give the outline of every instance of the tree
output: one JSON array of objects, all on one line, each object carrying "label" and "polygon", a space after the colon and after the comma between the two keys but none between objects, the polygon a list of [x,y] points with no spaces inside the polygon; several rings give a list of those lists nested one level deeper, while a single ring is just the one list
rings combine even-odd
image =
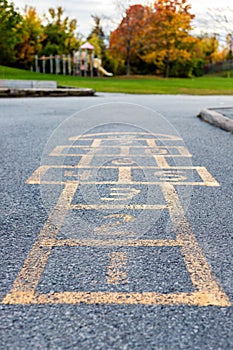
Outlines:
[{"label": "tree", "polygon": [[40,52],[42,48],[42,42],[45,38],[45,34],[43,32],[42,22],[40,17],[38,17],[37,13],[35,8],[26,6],[24,10],[23,20],[20,25],[21,31],[20,37],[22,41],[16,45],[17,53],[17,59],[18,65],[26,68],[30,67],[34,59],[34,56]]},{"label": "tree", "polygon": [[57,7],[57,9],[49,8],[49,17],[46,17],[47,21],[47,25],[44,26],[44,30],[45,38],[42,43],[43,47],[42,52],[43,55],[48,55],[52,54],[54,55],[67,54],[72,53],[73,50],[77,50],[80,44],[80,43],[75,34],[75,32],[77,25],[77,21],[68,17],[63,18],[64,12],[63,7]]},{"label": "tree", "polygon": [[105,35],[103,29],[101,25],[101,17],[100,17],[96,15],[91,15],[92,19],[93,19],[95,24],[90,35],[95,34],[100,38],[104,39]]},{"label": "tree", "polygon": [[232,49],[233,51],[233,31],[232,27],[233,17],[233,12],[232,8],[227,7],[225,8],[216,8],[212,7],[214,8],[209,9],[207,15],[207,23],[208,25],[211,19],[212,25],[211,24],[212,27],[215,35],[218,34],[218,35],[227,45],[228,51],[227,58],[232,58],[233,56]]},{"label": "tree", "polygon": [[117,29],[112,32],[110,37],[110,41],[109,50],[113,57],[117,59],[123,59],[126,65],[126,74],[130,76],[131,66],[133,61],[140,59],[141,49],[143,45],[143,32],[150,12],[150,8],[145,6],[139,5],[131,5],[126,11],[125,15]]},{"label": "tree", "polygon": [[0,64],[5,65],[13,65],[16,60],[16,53],[17,55],[16,45],[21,42],[20,31],[20,25],[23,20],[22,16],[17,12],[13,4],[8,2],[7,0],[0,0],[0,34],[1,38],[0,43]]},{"label": "tree", "polygon": [[105,55],[106,46],[104,42],[105,36],[103,29],[101,25],[101,19],[99,16],[95,15],[91,15],[91,16],[93,19],[95,24],[90,34],[87,39],[94,47],[95,49],[95,54],[102,59]]},{"label": "tree", "polygon": [[154,5],[154,10],[151,15],[149,25],[146,29],[145,38],[145,48],[144,58],[146,62],[153,62],[166,77],[169,77],[170,69],[173,62],[184,64],[184,62],[191,61],[191,48],[195,41],[193,37],[190,34],[191,28],[191,22],[194,17],[194,15],[190,13],[191,6],[185,2],[187,0],[157,0]]},{"label": "tree", "polygon": [[228,53],[227,58],[229,59],[233,59],[233,30],[232,32],[227,34],[226,38],[226,42],[228,46]]},{"label": "tree", "polygon": [[192,56],[196,58],[202,59],[207,63],[211,63],[215,62],[218,58],[219,56],[219,42],[216,36],[214,35],[209,35],[205,33],[205,34],[202,35],[198,37],[196,43],[192,52]]}]

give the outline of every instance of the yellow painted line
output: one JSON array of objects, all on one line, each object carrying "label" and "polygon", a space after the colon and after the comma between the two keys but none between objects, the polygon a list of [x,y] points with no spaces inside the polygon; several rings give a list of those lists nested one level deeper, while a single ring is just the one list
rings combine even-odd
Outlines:
[{"label": "yellow painted line", "polygon": [[[220,186],[217,182],[212,183],[208,182],[207,183],[201,182],[181,182],[171,181],[172,186],[173,185],[186,186],[197,186],[218,187]],[[74,181],[76,180],[68,181],[54,181],[49,181],[31,182],[28,184],[33,184],[54,185],[64,185],[68,183],[73,184],[78,184],[81,182],[79,181]],[[83,180],[82,185],[120,185],[124,183],[106,181],[100,182],[88,181],[84,181]],[[170,183],[166,181],[157,181],[155,182],[130,182],[132,183],[127,182],[124,184],[133,185],[160,185],[163,183]]]},{"label": "yellow painted line", "polygon": [[[47,167],[56,168],[81,168],[94,169],[98,169],[101,167],[99,166],[86,166],[88,167],[82,166],[84,167],[80,166],[63,165],[59,166],[55,165],[51,165]],[[169,169],[172,170],[196,170],[204,167],[194,166],[169,166]],[[133,169],[161,169],[162,168],[156,165],[152,165],[148,166],[144,165],[130,165],[130,168]],[[108,165],[103,167],[105,168],[103,169],[118,169],[121,167],[118,165]],[[127,163],[122,163],[123,165],[121,166],[128,166]],[[162,158],[160,155],[159,158]],[[155,157],[154,154],[153,157]],[[164,168],[167,169],[167,167]]]},{"label": "yellow painted line", "polygon": [[184,258],[185,263],[194,287],[204,294],[209,294],[216,304],[222,305],[223,304],[229,306],[230,304],[229,299],[222,289],[217,281],[213,276],[210,267],[205,258],[189,224],[186,218],[178,196],[173,185],[167,183],[160,186],[161,187],[164,197],[168,205],[170,217],[177,239],[181,246],[181,252]]},{"label": "yellow painted line", "polygon": [[120,147],[121,152],[120,153],[123,157],[128,156],[129,156],[130,147],[124,146],[122,147]]},{"label": "yellow painted line", "polygon": [[131,237],[135,237],[136,233],[132,231],[119,230],[119,225],[121,228],[122,224],[123,224],[134,221],[135,217],[131,215],[123,214],[119,213],[121,214],[112,214],[104,215],[105,220],[106,219],[116,219],[116,221],[105,224],[94,228],[94,234],[98,236],[102,236],[104,235],[108,237],[115,236],[119,237],[120,236],[127,237],[125,238]]},{"label": "yellow painted line", "polygon": [[135,220],[135,217],[131,215],[119,213],[120,214],[110,214],[103,216],[108,219],[111,218],[115,218],[121,220],[122,220],[123,223],[131,222]]},{"label": "yellow painted line", "polygon": [[[182,152],[180,150],[180,153],[183,153],[185,152],[190,155],[190,154],[187,149],[183,148],[185,147],[177,146],[164,145],[162,146],[157,146],[155,142],[152,142],[153,146],[136,145],[130,144],[128,147],[131,149],[145,149],[149,150],[160,149],[182,149]],[[95,147],[91,145],[88,146],[84,145],[62,145],[59,147],[63,147],[63,150],[67,148],[70,149],[75,149],[92,150],[94,147],[95,149],[96,150],[101,150],[105,148],[113,148],[113,149],[117,148],[121,148],[124,147],[120,144],[123,144],[121,143],[117,145],[107,145],[103,143],[99,146],[95,146]],[[156,141],[153,139],[149,139],[149,141]],[[128,141],[126,140],[118,140],[121,141]],[[100,139],[102,140],[102,142],[106,140]],[[147,141],[146,139],[143,140]],[[133,141],[132,139],[131,143]]]},{"label": "yellow painted line", "polygon": [[58,147],[57,145],[49,155],[50,156],[59,156],[61,155],[63,150],[64,150],[64,146],[60,145]]},{"label": "yellow painted line", "polygon": [[181,170],[176,170],[176,171],[168,169],[166,170],[167,169],[161,170],[156,170],[154,173],[155,176],[158,177],[160,181],[171,183],[185,181],[188,179],[186,178],[188,177],[184,176],[184,172]]},{"label": "yellow painted line", "polygon": [[80,179],[82,181],[87,181],[92,175],[91,171],[90,170],[86,170],[81,174]]},{"label": "yellow painted line", "polygon": [[[119,168],[121,166],[132,166],[130,165],[135,164],[135,161],[130,160],[132,159],[126,158],[119,158],[121,159],[117,158],[119,159],[112,160],[112,164],[115,164],[114,168]],[[105,166],[105,170],[107,167],[108,166]]]},{"label": "yellow painted line", "polygon": [[146,154],[151,156],[156,155],[165,155],[169,154],[168,149],[162,148],[148,148],[143,152]]},{"label": "yellow painted line", "polygon": [[158,147],[156,143],[155,139],[147,139],[146,141],[148,146],[151,148],[155,148],[156,147],[157,148]]},{"label": "yellow painted line", "polygon": [[[132,198],[139,194],[142,191],[137,189],[129,187],[113,187],[115,188],[111,188],[111,191],[108,197],[101,197],[101,200],[104,201],[127,201],[132,200]],[[119,183],[122,184],[123,182]],[[127,181],[126,183],[128,183]]]},{"label": "yellow painted line", "polygon": [[[166,141],[170,142],[177,141],[182,141],[182,139],[178,139],[178,138],[173,140],[165,139],[167,140],[160,138],[155,138],[151,137],[151,138],[136,137],[132,139],[129,140],[132,141],[136,141],[134,142],[141,141],[145,141],[151,139],[151,140],[160,141]],[[121,142],[127,140],[119,137],[116,137],[112,136],[114,137],[102,138],[96,138],[102,140],[102,142],[115,141],[115,147],[117,147],[121,145]],[[95,138],[91,137],[87,137],[89,138],[82,138],[76,140],[87,141],[91,141]],[[83,145],[83,147],[88,147],[90,146]],[[107,146],[107,144],[104,145]]]},{"label": "yellow painted line", "polygon": [[88,149],[92,150],[97,148],[101,149],[103,147],[100,147],[101,143],[101,139],[95,139],[90,146],[85,146],[67,145],[62,145],[56,146],[52,152],[51,151],[50,156],[60,156],[64,150],[64,149],[69,148],[77,148]]},{"label": "yellow painted line", "polygon": [[120,222],[118,222],[118,225],[109,225],[107,228],[107,224],[105,229],[103,224],[102,229],[99,227],[98,227],[94,229],[94,234],[97,236],[104,236],[109,238],[110,237],[123,237],[128,239],[136,236],[138,234],[134,233],[136,232],[130,231],[117,230],[114,228],[120,225]]},{"label": "yellow painted line", "polygon": [[94,148],[86,155],[82,155],[80,160],[77,165],[79,167],[89,166],[93,159],[95,154],[95,147],[99,147],[101,144],[101,140],[97,139],[92,141],[91,147]]},{"label": "yellow painted line", "polygon": [[181,155],[186,156],[192,156],[188,150],[183,146],[178,146],[177,148],[179,151]]},{"label": "yellow painted line", "polygon": [[[155,140],[151,139],[152,140],[146,140],[150,146],[136,146],[132,145],[128,146],[114,145],[115,146],[110,145],[106,145],[102,144],[101,146],[91,146],[69,145],[57,146],[50,154],[50,156],[65,156],[69,155],[73,156],[75,155],[79,156],[83,155],[84,156],[91,153],[89,152],[96,153],[102,151],[107,148],[110,149],[117,149],[122,150],[118,153],[123,157],[134,155],[135,157],[135,154],[132,154],[130,152],[131,149],[135,149],[142,150],[142,154],[136,154],[141,156],[146,154],[147,155],[151,155],[157,154],[162,156],[164,155],[173,156],[181,156],[190,157],[192,156],[185,147],[178,146],[157,146]],[[85,154],[75,153],[61,153],[67,149],[78,149],[84,150],[89,153]],[[178,150],[179,154],[168,153],[169,150]],[[98,153],[98,156],[104,156],[104,153]]]},{"label": "yellow painted line", "polygon": [[47,165],[43,165],[39,167],[34,171],[34,172],[29,178],[26,182],[28,184],[40,184],[41,182],[41,180],[46,173],[51,167],[52,166]]},{"label": "yellow painted line", "polygon": [[64,176],[67,177],[71,177],[75,176],[80,177],[80,174],[75,174],[74,176],[73,170],[67,170],[64,172]]},{"label": "yellow painted line", "polygon": [[[78,156],[82,156],[84,159],[82,160],[81,158],[81,165],[84,161],[84,164],[86,164],[86,162],[85,157],[88,156],[90,157],[91,155],[96,153],[96,149],[100,147],[101,143],[101,139],[95,139],[89,147],[90,148],[90,152],[87,154],[82,154]],[[75,146],[59,145],[60,146],[56,146],[52,152],[50,154],[51,157],[64,156],[69,156],[71,155],[62,153],[64,149],[75,148]],[[84,146],[81,148],[85,149],[88,148]],[[89,163],[89,162],[87,163],[88,165]]]},{"label": "yellow painted line", "polygon": [[198,173],[202,179],[203,181],[206,185],[207,186],[213,186],[213,184],[214,182],[216,186],[220,186],[219,184],[214,178],[208,171],[205,167],[197,167],[196,169]]},{"label": "yellow painted line", "polygon": [[70,208],[70,204],[77,189],[78,185],[72,184],[66,184],[59,198],[57,203],[54,208],[51,212],[47,220],[39,234],[37,239],[35,243],[29,253],[20,272],[19,273],[14,282],[12,289],[5,298],[3,302],[11,300],[11,294],[18,293],[18,294],[22,293],[23,298],[24,293],[28,292],[32,293],[36,287],[38,283],[42,273],[44,269],[52,249],[51,247],[42,246],[40,243],[47,239],[55,240],[58,234],[67,213]]},{"label": "yellow painted line", "polygon": [[[72,200],[79,185],[78,181],[66,182],[51,181],[44,182],[40,180],[52,166],[45,165],[38,168],[28,180],[27,183],[38,183],[59,184],[64,183],[65,187],[47,221],[41,231],[13,285],[12,289],[3,300],[3,304],[51,304],[58,303],[76,304],[82,302],[89,304],[141,304],[148,305],[155,304],[176,305],[181,304],[201,306],[213,305],[226,307],[231,305],[229,299],[220,286],[217,280],[213,277],[211,269],[206,260],[190,227],[178,196],[173,185],[186,185],[219,186],[218,182],[214,179],[204,167],[174,167],[174,169],[196,169],[203,182],[137,182],[131,181],[131,167],[123,166],[119,173],[119,179],[128,185],[147,184],[160,185],[167,205],[134,205],[130,206],[120,205],[71,205]],[[103,247],[126,246],[144,246],[179,246],[193,285],[196,290],[190,293],[173,293],[163,294],[152,292],[134,293],[88,292],[68,292],[44,294],[38,295],[35,290],[53,247],[57,246],[99,246]],[[94,209],[98,210],[105,209],[139,209],[160,210],[165,208],[169,210],[170,217],[177,240],[158,240],[112,239],[60,240],[56,239],[68,211],[72,209]],[[109,253],[109,263],[107,271],[107,284],[117,284],[127,282],[126,267],[126,253]],[[102,143],[103,139],[92,139],[93,150],[87,155],[81,155],[81,160],[75,167],[91,169],[90,164],[94,156],[109,156],[114,157],[122,155],[95,155],[96,150]],[[186,148],[179,146],[180,155],[155,155],[158,167],[146,167],[156,169],[173,169],[167,162],[166,157],[191,157]],[[120,182],[108,181],[102,182],[85,182],[85,184],[111,184],[116,185]],[[165,139],[160,137],[156,139],[175,141],[182,139],[166,135]],[[157,147],[154,139],[143,139],[150,146]],[[58,146],[53,152],[58,156],[64,146]],[[129,152],[129,147],[120,150],[123,155]],[[91,175],[87,170],[83,173],[86,180]],[[114,133],[104,133],[104,135],[114,135],[119,136],[119,132]],[[112,232],[117,237],[118,233],[125,234],[125,232],[116,231]],[[72,169],[72,166],[60,166],[66,169]],[[117,140],[110,136],[107,140]],[[136,154],[131,157],[145,156]],[[128,135],[131,133],[122,133]]]},{"label": "yellow painted line", "polygon": [[[153,156],[159,166],[144,166],[140,167],[134,166],[127,167],[109,166],[104,167],[104,169],[119,169],[119,175],[120,183],[124,184],[137,185],[137,184],[144,185],[160,185],[162,180],[160,181],[132,181],[130,168],[133,169],[153,169],[157,170],[168,169],[172,171],[181,170],[196,170],[200,177],[202,178],[203,182],[198,182],[170,181],[176,185],[201,186],[208,186],[219,187],[220,185],[208,171],[205,167],[195,166],[186,167],[184,166],[171,167],[163,156]],[[49,169],[97,169],[100,167],[94,166],[89,166],[89,164],[93,158],[93,155],[85,155],[80,161],[77,166],[51,165],[43,165],[38,168],[29,178],[26,182],[28,184],[48,184],[57,185],[66,184],[67,182],[75,184],[79,183],[81,181],[74,181],[76,180],[68,181],[62,181],[42,180],[43,177]],[[99,182],[87,181],[90,177],[92,173],[84,172],[80,179],[88,185],[91,184],[99,184],[114,185],[119,184],[119,181],[105,181]],[[73,174],[69,173],[68,175],[73,177],[81,175],[79,174]]]},{"label": "yellow painted line", "polygon": [[[136,158],[140,157],[143,158],[147,158],[152,156],[152,154],[144,154],[146,153],[138,154],[130,154],[126,155],[125,153],[109,154],[105,154],[95,153],[94,156],[97,157],[110,157],[114,158],[119,157],[124,157],[128,156],[131,158]],[[86,155],[78,153],[60,153],[62,154],[56,153],[51,153],[50,156],[59,157],[79,157],[90,156],[90,153],[86,154]],[[185,157],[190,159],[191,155],[169,154],[168,154],[166,155],[158,155],[158,157],[177,158]]]},{"label": "yellow painted line", "polygon": [[82,155],[82,157],[80,161],[78,162],[77,167],[85,167],[89,165],[92,161],[94,157],[94,154],[90,154],[90,153],[86,155]]},{"label": "yellow painted line", "polygon": [[155,155],[154,158],[159,168],[166,168],[164,169],[170,168],[170,166],[167,161],[165,157],[163,156],[159,156]]},{"label": "yellow painted line", "polygon": [[33,303],[37,304],[38,302],[36,297],[35,296],[34,290],[28,290],[24,291],[13,289],[11,292],[6,295],[2,302],[2,304],[23,305],[33,304]]},{"label": "yellow painted line", "polygon": [[[78,165],[43,165],[36,170],[33,174],[39,170],[42,175],[43,168],[52,169],[80,169],[98,169],[101,167],[99,166],[91,165],[83,166],[78,163]],[[206,171],[206,167],[194,166],[169,166],[170,171],[171,170],[195,170],[199,171],[204,168]],[[132,169],[160,169],[162,168],[155,165],[146,166],[144,165],[130,165],[131,170]],[[120,167],[118,162],[117,165],[109,165],[102,167],[105,169],[119,169]],[[122,163],[122,166],[128,166],[128,163],[123,162],[125,163]],[[154,154],[153,157],[155,157]],[[164,168],[167,169],[167,167]]]},{"label": "yellow painted line", "polygon": [[128,183],[132,182],[131,171],[131,167],[123,167],[123,166],[119,168],[118,177],[118,182],[121,183]]},{"label": "yellow painted line", "polygon": [[101,146],[102,140],[100,139],[94,139],[92,144],[91,147],[93,148],[100,147]]},{"label": "yellow painted line", "polygon": [[127,262],[127,258],[126,253],[120,252],[110,252],[112,253],[108,253],[109,263],[107,268],[106,279],[106,283],[109,284],[115,284],[113,285],[119,284],[128,283],[126,268]]},{"label": "yellow painted line", "polygon": [[125,210],[162,210],[167,208],[167,206],[165,205],[152,205],[144,204],[140,205],[134,204],[136,205],[112,204],[72,204],[70,207],[71,209],[76,210]]},{"label": "yellow painted line", "polygon": [[124,135],[147,135],[148,137],[152,137],[157,139],[158,140],[177,141],[183,140],[180,137],[172,135],[156,133],[156,134],[145,133],[141,132],[106,132],[104,133],[89,134],[78,136],[74,136],[69,138],[69,140],[73,141],[80,140],[84,140],[89,138],[92,137],[108,135],[117,135],[115,136]]},{"label": "yellow painted line", "polygon": [[62,240],[54,240],[48,239],[41,242],[41,245],[47,247],[63,247],[67,246],[74,247],[83,247],[81,246],[88,247],[162,247],[181,246],[177,240],[150,240],[120,239],[92,239],[74,240],[70,239]]},{"label": "yellow painted line", "polygon": [[68,183],[79,184],[79,181],[54,181],[50,180],[52,181],[48,180],[50,181],[45,181],[35,182],[31,181],[27,183],[33,185],[37,184],[38,185],[44,184],[42,185],[66,185]]},{"label": "yellow painted line", "polygon": [[82,173],[76,174],[75,175],[73,170],[68,170],[64,172],[64,176],[67,177],[77,177],[81,180],[79,181],[88,181],[92,176],[92,174],[90,170],[84,170]]},{"label": "yellow painted line", "polygon": [[105,304],[128,305],[135,305],[139,304],[144,305],[181,305],[179,304],[194,306],[199,306],[203,307],[210,306],[227,307],[232,305],[224,300],[216,301],[212,294],[205,292],[200,292],[182,293],[171,293],[163,294],[152,292],[135,293],[135,292],[128,293],[118,292],[66,292],[43,294],[26,293],[14,292],[11,297],[12,298],[5,299],[4,304],[69,304],[73,305],[82,303],[89,304]]}]

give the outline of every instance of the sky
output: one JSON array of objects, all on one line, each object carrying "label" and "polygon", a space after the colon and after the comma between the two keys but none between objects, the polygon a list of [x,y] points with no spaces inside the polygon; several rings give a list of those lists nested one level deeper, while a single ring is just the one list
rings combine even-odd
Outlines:
[{"label": "sky", "polygon": [[[102,19],[102,24],[105,32],[108,32],[112,29],[116,28],[117,18],[118,18],[117,13],[116,2],[120,0],[83,0],[84,1],[76,0],[11,0],[21,12],[26,5],[36,7],[38,13],[43,14],[49,10],[47,8],[61,6],[65,11],[65,15],[71,18],[76,18],[78,22],[78,32],[83,34],[84,36],[88,36],[93,26],[93,21],[90,15],[97,15],[101,17],[108,17],[115,20],[115,24],[111,21],[107,19]],[[192,5],[192,11],[196,16],[196,21],[195,26],[201,26],[201,20],[205,15],[208,9],[213,7],[222,9],[227,8],[231,8],[233,13],[233,5],[228,4],[232,1],[226,0],[189,0],[188,3]],[[129,1],[125,0],[120,1],[124,4],[128,2],[132,4],[140,3],[145,4],[149,0],[133,0]],[[206,31],[208,30],[208,24],[205,23]],[[152,0],[148,2],[153,4]]]}]

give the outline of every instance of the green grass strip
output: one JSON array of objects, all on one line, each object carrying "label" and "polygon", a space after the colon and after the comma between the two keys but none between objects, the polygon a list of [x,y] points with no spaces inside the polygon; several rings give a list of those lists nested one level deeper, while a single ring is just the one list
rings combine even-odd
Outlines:
[{"label": "green grass strip", "polygon": [[94,89],[98,92],[125,93],[136,94],[177,94],[200,95],[233,95],[233,79],[232,74],[225,74],[215,76],[211,75],[197,78],[172,78],[166,79],[153,76],[146,76],[116,77],[96,77],[92,78],[88,77],[70,76],[57,75],[36,73],[24,70],[0,66],[0,79],[50,80],[57,81],[59,87],[60,86],[86,88],[90,88]]}]

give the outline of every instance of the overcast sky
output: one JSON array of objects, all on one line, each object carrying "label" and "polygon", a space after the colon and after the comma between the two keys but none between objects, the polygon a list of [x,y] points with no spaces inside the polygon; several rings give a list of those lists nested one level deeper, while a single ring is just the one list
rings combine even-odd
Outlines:
[{"label": "overcast sky", "polygon": [[[62,6],[65,10],[65,14],[71,18],[76,18],[78,22],[78,31],[85,36],[89,34],[91,30],[93,25],[93,21],[91,18],[91,14],[97,15],[101,17],[104,16],[113,18],[117,19],[116,0],[82,0],[84,1],[76,0],[13,0],[14,4],[21,10],[27,5],[35,7],[40,15],[47,12],[48,8],[53,7]],[[196,16],[197,20],[206,14],[208,8],[214,7],[223,9],[231,7],[233,12],[233,5],[228,4],[233,0],[190,0],[188,1],[192,6],[192,11]],[[104,28],[107,32],[110,28],[110,21],[105,20],[101,23],[105,24]],[[146,3],[147,0],[136,1],[132,0],[130,2],[131,4],[142,3]],[[124,0],[124,3],[127,3],[127,0]]]}]

